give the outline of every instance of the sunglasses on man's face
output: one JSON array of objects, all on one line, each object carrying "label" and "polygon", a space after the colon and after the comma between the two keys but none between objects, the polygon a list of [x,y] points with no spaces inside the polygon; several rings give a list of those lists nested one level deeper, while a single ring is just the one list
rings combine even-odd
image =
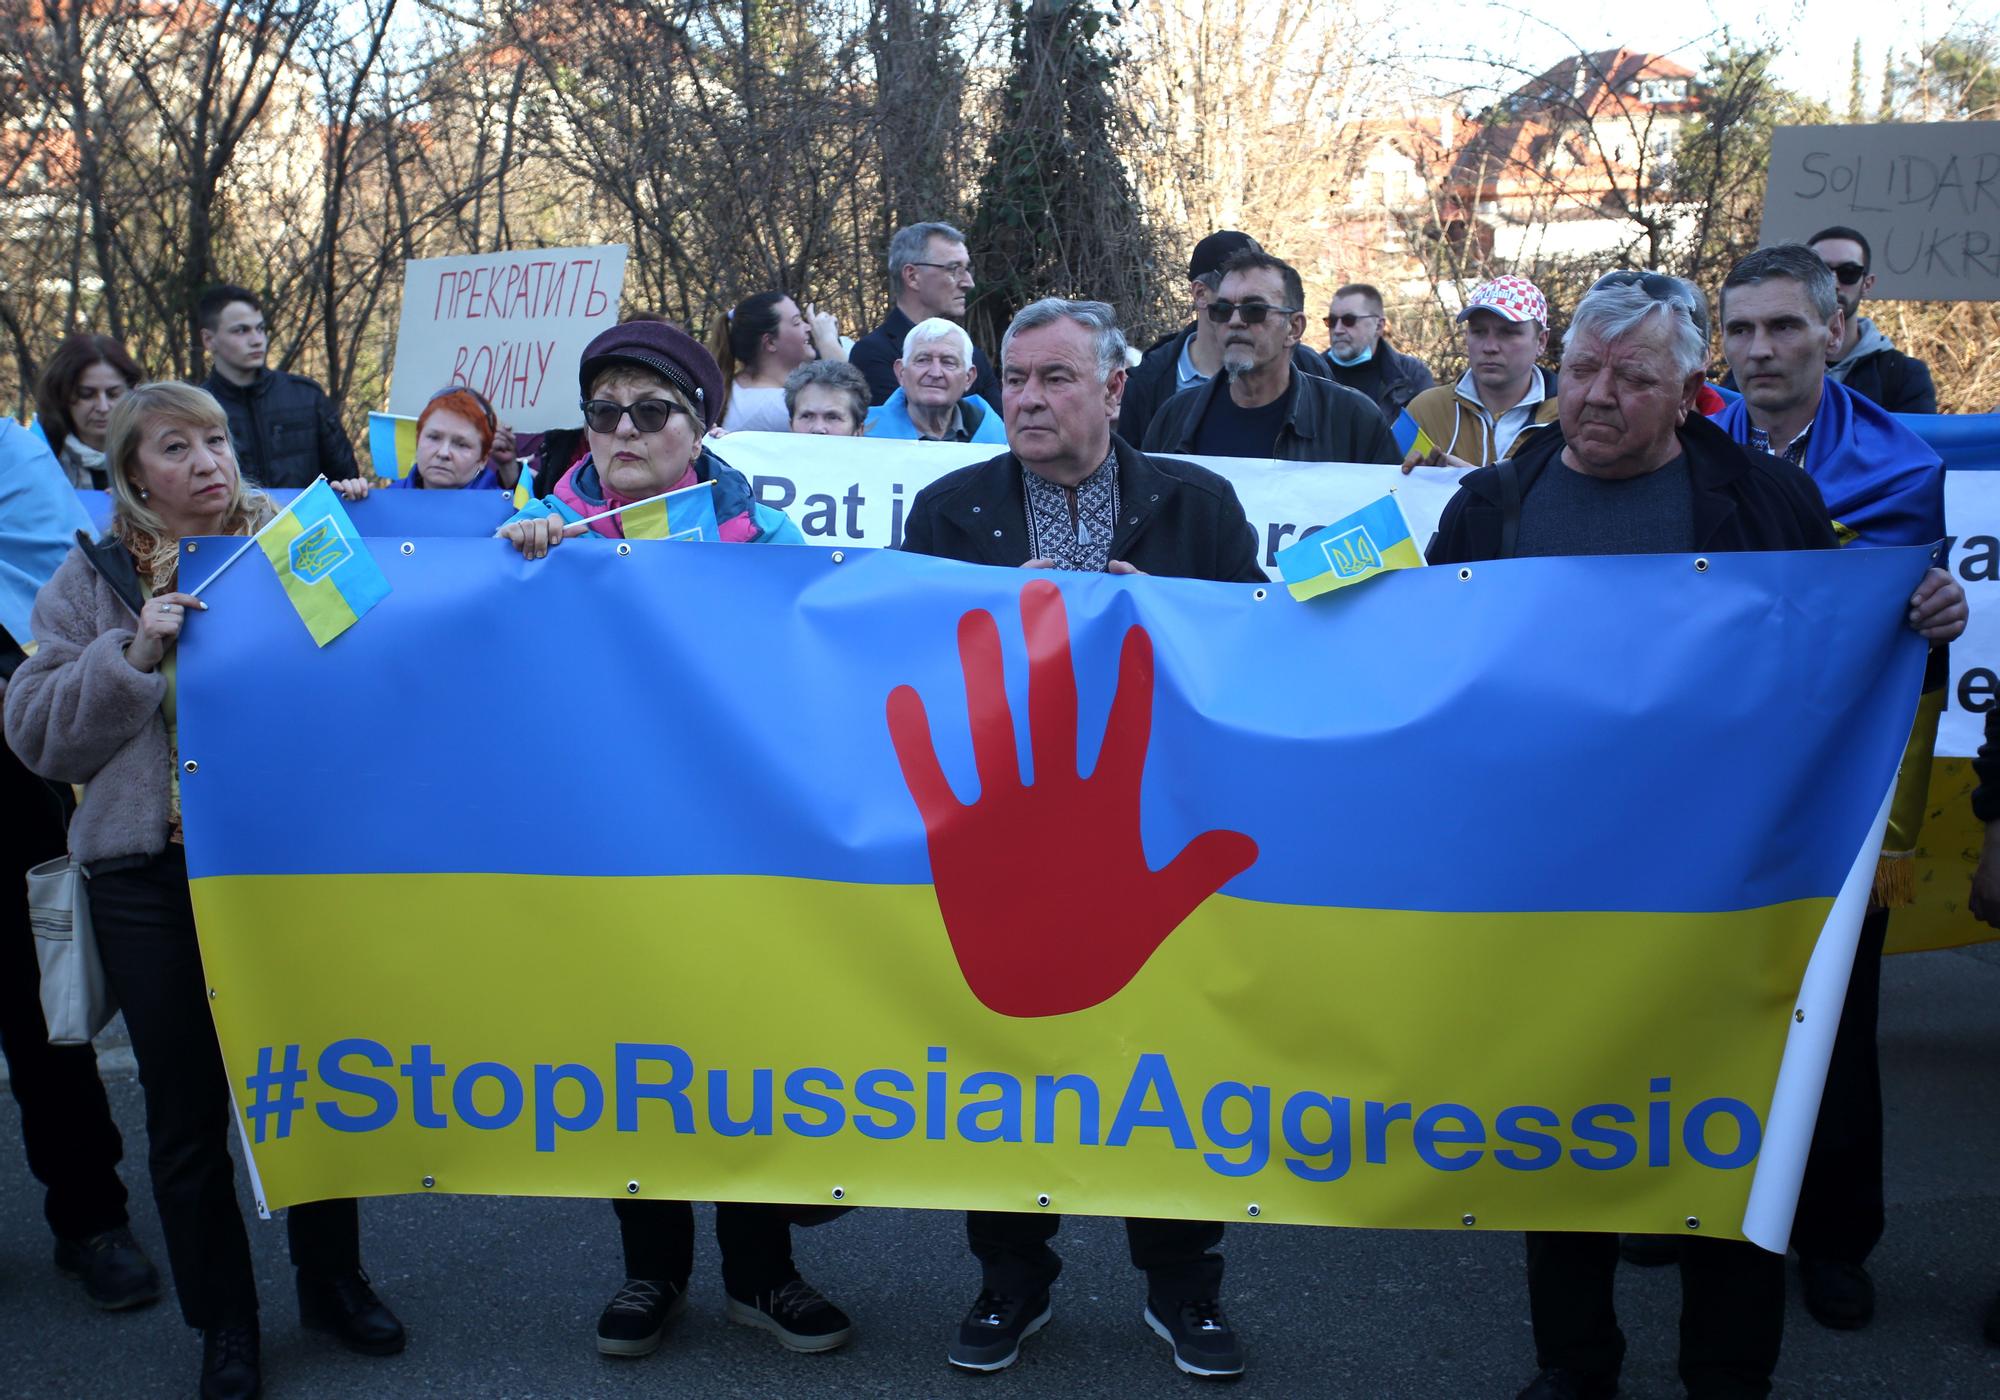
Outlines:
[{"label": "sunglasses on man's face", "polygon": [[1859,263],[1850,261],[1834,265],[1830,265],[1829,269],[1841,285],[1850,287],[1859,284],[1867,274],[1867,268]]},{"label": "sunglasses on man's face", "polygon": [[1297,308],[1276,306],[1260,301],[1233,302],[1224,300],[1210,302],[1206,309],[1209,320],[1218,325],[1227,325],[1234,316],[1240,314],[1245,325],[1260,325],[1269,314],[1274,312],[1283,315],[1296,314]]},{"label": "sunglasses on man's face", "polygon": [[607,400],[588,400],[581,405],[586,425],[594,432],[608,434],[616,431],[622,418],[629,414],[635,430],[642,435],[660,431],[674,414],[687,412],[681,405],[662,399],[643,399],[628,406]]},{"label": "sunglasses on man's face", "polygon": [[1341,313],[1329,314],[1324,320],[1329,329],[1336,327],[1352,328],[1364,321],[1382,319],[1380,315],[1371,313]]}]

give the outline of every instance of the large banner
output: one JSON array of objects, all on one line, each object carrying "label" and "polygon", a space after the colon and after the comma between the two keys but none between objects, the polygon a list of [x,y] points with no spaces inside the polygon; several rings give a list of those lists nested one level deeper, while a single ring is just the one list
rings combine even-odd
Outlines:
[{"label": "large banner", "polygon": [[519,431],[540,431],[577,422],[577,372],[583,350],[597,334],[617,323],[627,250],[624,244],[562,249],[528,249],[407,261],[388,412],[415,418],[435,392],[449,385],[467,385],[484,395],[503,421]]},{"label": "large banner", "polygon": [[1871,241],[1875,298],[1921,300],[2000,300],[2000,129],[2000,121],[1859,124],[1777,127],[1773,133],[1761,238],[1764,244],[1801,241],[1827,226],[1854,227]]},{"label": "large banner", "polygon": [[[1302,606],[1274,587],[995,570],[878,551],[579,541],[534,564],[494,540],[369,541],[394,592],[323,651],[255,560],[226,572],[180,646],[180,759],[190,869],[215,1017],[265,1207],[329,1196],[431,1191],[960,1207],[1394,1227],[1565,1228],[1741,1235],[1782,1249],[1924,650],[1902,619],[1926,550],[1534,560],[1403,571]],[[351,718],[394,704],[395,720],[356,740]]]}]

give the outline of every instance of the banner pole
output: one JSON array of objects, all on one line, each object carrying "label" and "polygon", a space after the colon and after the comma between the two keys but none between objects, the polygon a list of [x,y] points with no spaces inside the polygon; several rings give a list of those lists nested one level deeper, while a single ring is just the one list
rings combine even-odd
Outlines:
[{"label": "banner pole", "polygon": [[272,527],[295,509],[300,499],[313,487],[326,480],[322,472],[307,488],[303,488],[289,503],[254,533],[199,585],[190,591],[189,596],[198,598],[202,592],[248,551]]}]

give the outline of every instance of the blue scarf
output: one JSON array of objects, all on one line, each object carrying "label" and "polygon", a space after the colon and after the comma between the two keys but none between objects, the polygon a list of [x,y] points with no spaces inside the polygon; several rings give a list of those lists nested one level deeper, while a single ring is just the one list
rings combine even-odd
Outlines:
[{"label": "blue scarf", "polygon": [[[1807,442],[1803,467],[1818,486],[1841,541],[1871,547],[1930,544],[1944,537],[1944,468],[1939,455],[1922,439],[1873,402],[1830,379],[1825,382]],[[1748,445],[1751,428],[1746,403],[1738,399],[1713,418],[1737,443]]]}]

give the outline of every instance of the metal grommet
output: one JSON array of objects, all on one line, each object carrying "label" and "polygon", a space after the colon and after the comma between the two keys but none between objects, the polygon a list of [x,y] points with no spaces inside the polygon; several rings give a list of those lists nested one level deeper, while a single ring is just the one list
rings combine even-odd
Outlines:
[{"label": "metal grommet", "polygon": [[217,996],[217,992],[215,988],[212,987],[208,989],[208,995],[209,999],[214,1000]]},{"label": "metal grommet", "polygon": [[978,505],[974,505],[971,509],[971,513],[977,514],[982,512],[982,507]]},{"label": "metal grommet", "polygon": [[629,543],[625,542],[620,542],[616,547],[616,553],[620,556],[628,556],[631,552],[631,547]]},{"label": "metal grommet", "polygon": [[844,562],[844,552],[841,550],[833,550],[831,556],[832,563],[839,564]]},{"label": "metal grommet", "polygon": [[1254,590],[1253,597],[1255,601],[1264,601],[1268,596],[1268,590],[1264,588],[1260,587]]},{"label": "metal grommet", "polygon": [[1801,1009],[1796,1009],[1794,1018],[1796,1022],[1801,1023],[1805,1020],[1805,1012]]},{"label": "metal grommet", "polygon": [[421,1185],[426,1189],[432,1189],[435,1185],[435,1177],[431,1175],[426,1175],[421,1178]]},{"label": "metal grommet", "polygon": [[196,542],[192,541],[185,542],[185,549],[187,553],[191,554],[197,551],[198,546]]},{"label": "metal grommet", "polygon": [[845,1194],[844,1187],[840,1185],[834,1185],[831,1189],[831,1197],[836,1201],[844,1199]]},{"label": "metal grommet", "polygon": [[1697,572],[1706,572],[1709,566],[1709,561],[1705,558],[1696,558],[1694,565]]},{"label": "metal grommet", "polygon": [[182,766],[185,772],[192,774],[198,772],[198,763],[194,760],[190,759],[185,761]]},{"label": "metal grommet", "polygon": [[1157,502],[1160,498],[1158,493],[1154,493],[1150,495],[1150,501]]},{"label": "metal grommet", "polygon": [[1000,538],[1003,532],[999,529],[995,529],[992,533],[994,538]]},{"label": "metal grommet", "polygon": [[1136,525],[1138,522],[1138,516],[1132,516],[1128,518],[1128,525]]},{"label": "metal grommet", "polygon": [[1051,1197],[1046,1193],[1039,1193],[1036,1198],[1036,1204],[1040,1207],[1046,1208],[1051,1204]]},{"label": "metal grommet", "polygon": [[636,1180],[627,1181],[626,1188],[628,1194],[637,1195],[640,1189],[640,1183]]},{"label": "metal grommet", "polygon": [[400,552],[406,556],[413,555],[415,550],[414,542],[408,541],[403,541],[400,546]]},{"label": "metal grommet", "polygon": [[1462,1225],[1466,1227],[1473,1227],[1476,1223],[1476,1216],[1470,1213],[1466,1213],[1461,1218]]},{"label": "metal grommet", "polygon": [[1261,1206],[1257,1203],[1253,1202],[1248,1204],[1246,1208],[1246,1214],[1250,1217],[1255,1218],[1261,1216]]},{"label": "metal grommet", "polygon": [[1462,567],[1458,572],[1458,577],[1460,581],[1469,581],[1472,576],[1472,571],[1468,568]]},{"label": "metal grommet", "polygon": [[1698,1217],[1690,1215],[1685,1220],[1686,1227],[1691,1230],[1699,1230],[1702,1225]]}]

